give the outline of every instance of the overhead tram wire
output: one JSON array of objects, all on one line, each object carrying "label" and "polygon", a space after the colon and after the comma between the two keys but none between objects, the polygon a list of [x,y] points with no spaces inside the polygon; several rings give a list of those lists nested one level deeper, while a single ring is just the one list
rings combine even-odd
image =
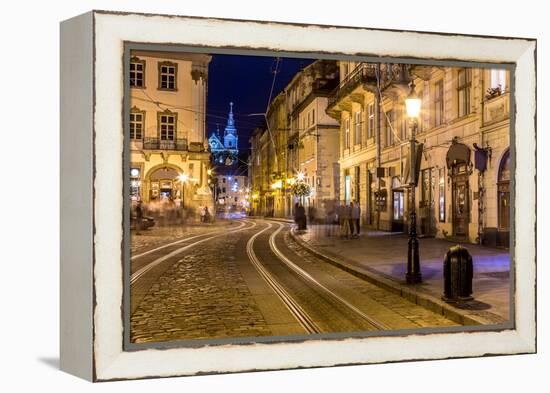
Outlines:
[{"label": "overhead tram wire", "polygon": [[[189,112],[201,114],[207,117],[218,119],[226,120],[228,116],[222,116],[196,110],[190,109],[187,107],[183,107],[171,105],[163,102],[154,100],[144,91],[142,92],[150,98],[148,99],[134,96],[130,97],[141,101],[150,102],[154,104],[163,110],[170,109],[175,109],[187,111]],[[250,127],[256,128],[258,125],[258,123],[255,123],[240,119],[239,118],[239,123],[246,123]],[[239,114],[238,117],[243,117],[248,116],[247,114]],[[226,113],[221,111],[213,111],[215,112]]]}]

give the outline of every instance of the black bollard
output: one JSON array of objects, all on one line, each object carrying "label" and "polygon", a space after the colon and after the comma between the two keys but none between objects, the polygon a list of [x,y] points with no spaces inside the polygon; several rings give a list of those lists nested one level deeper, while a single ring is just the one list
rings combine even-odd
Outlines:
[{"label": "black bollard", "polygon": [[471,256],[467,249],[459,245],[457,245],[450,248],[445,257],[443,269],[444,279],[444,291],[443,300],[450,303],[463,302],[473,300],[472,293],[473,269],[473,261]]}]

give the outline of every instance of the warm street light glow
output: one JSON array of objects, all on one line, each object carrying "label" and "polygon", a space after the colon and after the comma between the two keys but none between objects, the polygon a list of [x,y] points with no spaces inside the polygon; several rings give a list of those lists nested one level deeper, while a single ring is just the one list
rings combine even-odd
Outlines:
[{"label": "warm street light glow", "polygon": [[178,180],[182,182],[183,183],[187,182],[189,180],[189,176],[187,174],[183,173],[178,176]]},{"label": "warm street light glow", "polygon": [[298,172],[297,176],[296,177],[298,181],[304,181],[305,178],[305,174],[302,172]]},{"label": "warm street light glow", "polygon": [[273,189],[281,189],[282,187],[282,181],[280,180],[278,180],[272,184],[271,187]]},{"label": "warm street light glow", "polygon": [[212,174],[212,170],[210,169],[209,170],[208,168],[207,173],[209,176]]},{"label": "warm street light glow", "polygon": [[296,182],[296,179],[294,178],[288,178],[287,180],[287,184],[292,185]]},{"label": "warm street light glow", "polygon": [[252,195],[252,199],[258,199],[259,198],[259,194],[255,193]]},{"label": "warm street light glow", "polygon": [[409,87],[410,87],[409,95],[405,100],[407,115],[410,118],[418,118],[420,113],[421,107],[421,99],[417,95],[415,90],[415,86],[414,82],[411,82]]}]

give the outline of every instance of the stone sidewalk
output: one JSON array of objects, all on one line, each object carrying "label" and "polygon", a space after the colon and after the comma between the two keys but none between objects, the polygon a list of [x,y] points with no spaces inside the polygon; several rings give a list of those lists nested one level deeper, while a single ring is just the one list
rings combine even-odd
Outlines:
[{"label": "stone sidewalk", "polygon": [[510,260],[508,250],[492,248],[470,244],[463,244],[473,256],[474,270],[473,291],[474,301],[459,305],[453,305],[440,300],[443,293],[443,258],[448,249],[456,243],[434,238],[419,238],[421,268],[423,283],[418,285],[409,285],[405,283],[407,245],[408,237],[402,233],[391,233],[379,231],[364,231],[358,239],[343,239],[338,236],[338,226],[329,227],[324,225],[309,225],[307,231],[301,232],[293,230],[292,235],[295,240],[329,262],[367,280],[401,295],[414,302],[425,306],[465,325],[478,324],[498,324],[508,322],[510,314]]}]

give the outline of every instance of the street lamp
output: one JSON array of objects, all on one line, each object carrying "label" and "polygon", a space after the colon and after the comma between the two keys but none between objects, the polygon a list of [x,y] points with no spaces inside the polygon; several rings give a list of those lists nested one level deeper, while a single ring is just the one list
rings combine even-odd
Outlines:
[{"label": "street lamp", "polygon": [[417,95],[415,89],[415,84],[411,80],[409,94],[405,101],[407,114],[410,120],[411,135],[410,140],[410,169],[409,182],[411,193],[411,198],[409,232],[406,281],[409,284],[414,284],[422,282],[422,278],[420,269],[419,252],[419,245],[416,230],[416,215],[415,196],[417,179],[416,178],[416,132],[421,106],[421,100]]}]

